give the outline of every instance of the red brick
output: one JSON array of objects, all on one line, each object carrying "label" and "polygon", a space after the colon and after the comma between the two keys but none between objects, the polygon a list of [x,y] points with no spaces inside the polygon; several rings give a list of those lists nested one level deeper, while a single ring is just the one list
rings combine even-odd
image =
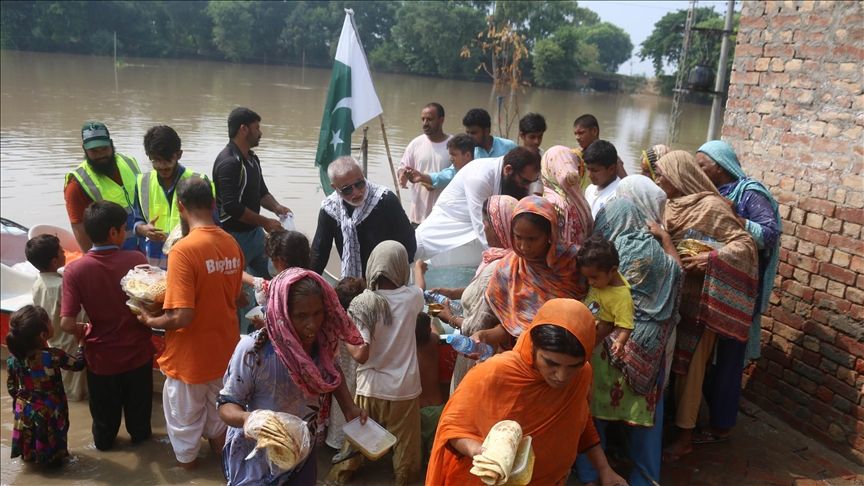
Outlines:
[{"label": "red brick", "polygon": [[796,230],[796,235],[803,239],[819,245],[826,246],[832,238],[832,235],[824,231],[801,225],[799,225]]},{"label": "red brick", "polygon": [[[809,321],[805,323],[803,330],[805,334],[816,337],[825,342],[834,342],[838,334],[837,331],[825,325],[812,321]],[[814,314],[818,311],[814,309]]]},{"label": "red brick", "polygon": [[790,251],[787,261],[790,264],[796,267],[811,273],[819,273],[819,263],[816,259],[804,256]]},{"label": "red brick", "polygon": [[818,353],[805,349],[804,348],[801,358],[802,361],[807,364],[814,367],[818,367],[822,361],[822,356]]},{"label": "red brick", "polygon": [[[814,289],[810,288],[792,280],[788,280],[783,283],[782,288],[787,292],[795,296],[808,301],[812,301],[814,294]],[[811,282],[812,280],[814,276],[811,276]]]},{"label": "red brick", "polygon": [[782,325],[793,328],[795,330],[800,330],[804,329],[805,321],[803,317],[793,312],[790,312],[781,307],[775,307],[771,312],[771,317],[775,320],[774,324],[775,326],[773,330],[775,334],[781,334],[784,338],[792,340],[797,339],[801,336],[797,336],[794,338],[789,338],[778,331],[778,326]]},{"label": "red brick", "polygon": [[860,321],[864,321],[864,305],[851,304],[849,314],[852,318]]},{"label": "red brick", "polygon": [[859,358],[864,358],[864,343],[842,334],[838,334],[834,343],[838,348],[842,349]]},{"label": "red brick", "polygon": [[818,399],[825,403],[830,403],[833,398],[834,394],[831,390],[824,386],[819,386],[817,389],[815,394]]},{"label": "red brick", "polygon": [[[864,254],[864,241],[834,234],[830,236],[829,243],[830,241],[830,246],[853,254],[860,255]],[[811,230],[815,232],[820,230]],[[799,232],[801,229],[799,226]]]},{"label": "red brick", "polygon": [[846,285],[854,285],[856,278],[855,272],[850,271],[830,263],[823,263],[821,267],[821,275],[837,282],[840,282]]},{"label": "red brick", "polygon": [[842,220],[864,225],[864,209],[857,208],[841,207],[836,207],[835,217],[836,217]]},{"label": "red brick", "polygon": [[824,216],[831,217],[834,213],[836,205],[832,202],[825,200],[809,197],[800,199],[799,208],[809,212],[813,212]]},{"label": "red brick", "polygon": [[852,304],[850,302],[821,291],[816,291],[814,294],[814,301],[816,305],[834,310],[840,312],[848,312]]},{"label": "red brick", "polygon": [[853,387],[846,384],[833,376],[823,375],[823,383],[836,394],[850,401],[857,403],[859,398],[857,390]]}]

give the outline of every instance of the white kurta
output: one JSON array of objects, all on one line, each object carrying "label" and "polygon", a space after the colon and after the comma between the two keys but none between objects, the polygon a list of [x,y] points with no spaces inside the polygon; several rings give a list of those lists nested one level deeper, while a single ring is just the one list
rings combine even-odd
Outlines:
[{"label": "white kurta", "polygon": [[[406,148],[401,161],[400,168],[403,169],[409,167],[421,173],[439,172],[451,164],[447,147],[447,143],[450,137],[441,142],[434,143],[424,134],[412,140]],[[412,223],[422,223],[431,211],[437,199],[442,191],[438,189],[429,189],[420,184],[411,184],[412,206],[408,217]]]},{"label": "white kurta", "polygon": [[437,202],[429,216],[416,230],[417,250],[415,260],[426,259],[476,241],[484,248],[488,247],[484,231],[482,212],[483,203],[491,196],[500,194],[503,157],[474,160],[461,169],[439,197]]}]

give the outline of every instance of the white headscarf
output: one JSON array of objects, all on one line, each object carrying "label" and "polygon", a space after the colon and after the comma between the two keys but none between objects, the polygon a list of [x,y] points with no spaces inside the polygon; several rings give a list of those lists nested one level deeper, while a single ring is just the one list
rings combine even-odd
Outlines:
[{"label": "white headscarf", "polygon": [[362,204],[354,209],[351,215],[347,215],[345,204],[338,191],[334,191],[322,203],[322,208],[326,213],[340,224],[343,238],[343,245],[341,257],[341,277],[363,277],[362,265],[359,240],[357,233],[357,226],[365,220],[388,190],[386,187],[366,181],[366,196]]},{"label": "white headscarf", "polygon": [[662,225],[663,221],[663,213],[667,198],[665,192],[653,181],[648,177],[641,175],[636,174],[629,175],[621,180],[616,190],[616,197],[625,197],[633,202],[639,211],[647,220]]}]

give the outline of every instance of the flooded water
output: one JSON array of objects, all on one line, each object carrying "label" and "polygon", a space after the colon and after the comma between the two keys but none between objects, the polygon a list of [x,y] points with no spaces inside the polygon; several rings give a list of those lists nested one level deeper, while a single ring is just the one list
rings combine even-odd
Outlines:
[{"label": "flooded water", "polygon": [[[182,164],[210,175],[214,158],[227,142],[226,116],[234,106],[246,105],[262,115],[263,138],[258,149],[268,184],[277,199],[294,210],[299,228],[312,234],[322,194],[314,161],[321,116],[330,74],[329,70],[182,60],[126,59],[124,67],[115,72],[111,58],[72,55],[3,51],[0,56],[0,199],[3,216],[29,226],[41,223],[68,226],[62,192],[64,175],[83,160],[79,128],[86,119],[104,120],[119,151],[135,156],[145,171],[150,167],[143,150],[143,133],[155,123],[174,126],[183,140]],[[528,87],[520,99],[520,113],[535,112],[545,115],[548,127],[543,146],[575,145],[571,122],[582,113],[593,113],[601,121],[601,136],[612,141],[631,171],[643,148],[665,141],[671,100],[652,96],[619,94],[588,94]],[[448,115],[444,129],[449,133],[462,131],[461,118],[469,108],[484,107],[495,115],[489,84],[400,75],[372,73],[383,108],[393,160],[397,164],[407,143],[421,132],[418,112],[428,101],[442,102]],[[692,150],[704,141],[710,109],[706,106],[689,105],[685,108],[679,147]],[[375,120],[369,125],[371,180],[393,187],[379,125]],[[362,136],[359,129],[354,135],[353,144],[359,147]],[[517,127],[509,135],[515,139]]]}]

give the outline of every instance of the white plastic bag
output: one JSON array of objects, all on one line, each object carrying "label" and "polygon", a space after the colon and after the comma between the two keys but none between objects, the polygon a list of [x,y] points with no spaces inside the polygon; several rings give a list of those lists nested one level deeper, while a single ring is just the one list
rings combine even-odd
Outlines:
[{"label": "white plastic bag", "polygon": [[283,229],[287,231],[296,231],[296,226],[294,221],[294,217],[293,213],[289,212],[279,217]]},{"label": "white plastic bag", "polygon": [[254,410],[247,418],[244,424],[244,433],[246,437],[257,441],[255,449],[247,456],[247,460],[253,457],[263,448],[266,452],[271,472],[274,476],[292,470],[305,461],[311,450],[311,435],[307,423],[298,417],[290,414],[265,410]]},{"label": "white plastic bag", "polygon": [[146,304],[163,303],[167,286],[167,272],[160,268],[145,264],[139,265],[130,270],[120,281],[121,287],[126,294],[131,298]]}]

